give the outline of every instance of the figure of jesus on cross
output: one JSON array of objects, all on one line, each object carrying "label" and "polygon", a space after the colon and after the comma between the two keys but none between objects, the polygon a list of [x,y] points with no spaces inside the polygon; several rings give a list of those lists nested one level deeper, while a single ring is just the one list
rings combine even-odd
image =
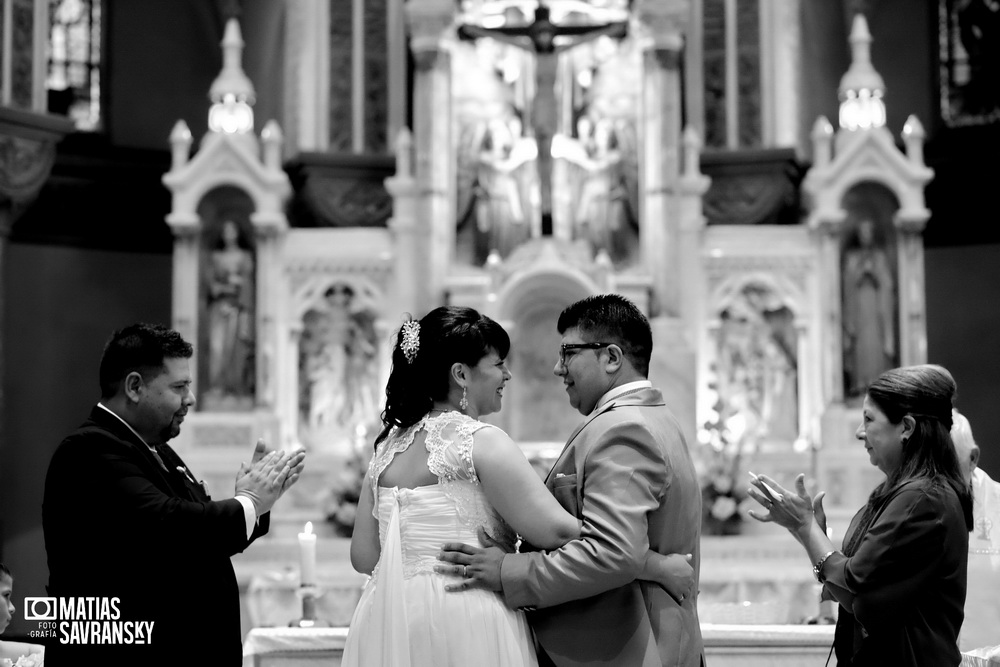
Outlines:
[{"label": "figure of jesus on cross", "polygon": [[[483,37],[489,37],[533,53],[535,57],[535,97],[530,102],[527,117],[538,149],[537,164],[540,191],[543,235],[552,235],[552,162],[551,147],[553,137],[558,129],[558,105],[556,97],[556,88],[558,57],[562,52],[604,35],[621,39],[627,34],[627,22],[623,21],[596,25],[556,25],[551,21],[549,7],[540,1],[535,11],[533,22],[529,25],[491,28],[468,24],[460,25],[458,33],[461,38],[474,40]],[[557,46],[556,38],[570,38]]]}]

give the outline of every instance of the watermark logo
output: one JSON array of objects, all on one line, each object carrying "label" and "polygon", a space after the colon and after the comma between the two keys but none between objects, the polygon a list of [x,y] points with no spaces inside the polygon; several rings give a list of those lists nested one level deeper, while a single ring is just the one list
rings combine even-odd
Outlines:
[{"label": "watermark logo", "polygon": [[58,599],[53,597],[25,597],[24,608],[24,619],[30,621],[52,621],[57,619]]},{"label": "watermark logo", "polygon": [[35,638],[57,638],[61,644],[90,645],[136,645],[151,644],[155,621],[143,621],[121,620],[121,599],[116,597],[24,597],[24,619],[38,623],[38,629],[29,631],[29,636]]}]

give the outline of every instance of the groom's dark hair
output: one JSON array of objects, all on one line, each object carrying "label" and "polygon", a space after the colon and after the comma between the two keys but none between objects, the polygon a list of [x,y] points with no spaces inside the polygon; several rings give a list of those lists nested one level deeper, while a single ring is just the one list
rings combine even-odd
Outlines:
[{"label": "groom's dark hair", "polygon": [[142,323],[140,322],[115,331],[105,346],[99,369],[99,380],[103,399],[110,399],[119,391],[122,380],[131,372],[139,372],[147,381],[163,371],[165,359],[192,358],[194,348],[177,332],[163,325]]},{"label": "groom's dark hair", "polygon": [[578,328],[586,342],[600,342],[613,343],[619,345],[634,370],[647,377],[652,350],[652,338],[651,329],[647,318],[632,301],[618,294],[601,294],[587,297],[572,304],[562,311],[557,322],[558,333],[563,334],[569,329]]}]

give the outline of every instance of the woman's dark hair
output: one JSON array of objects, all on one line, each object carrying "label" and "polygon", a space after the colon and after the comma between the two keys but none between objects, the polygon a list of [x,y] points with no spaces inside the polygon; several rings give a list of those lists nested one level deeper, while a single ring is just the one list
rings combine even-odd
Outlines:
[{"label": "woman's dark hair", "polygon": [[851,555],[855,552],[875,516],[896,488],[907,481],[921,479],[935,485],[950,484],[959,496],[968,529],[973,527],[971,492],[963,477],[950,432],[952,425],[952,410],[956,389],[955,381],[949,371],[938,365],[926,364],[893,369],[883,373],[868,386],[867,397],[878,406],[891,424],[899,424],[907,414],[915,420],[914,432],[903,442],[901,463],[871,494],[857,529],[850,538],[844,553]]},{"label": "woman's dark hair", "polygon": [[0,561],[0,579],[5,577],[13,580],[13,577],[9,569]]},{"label": "woman's dark hair", "polygon": [[457,362],[474,366],[491,351],[495,351],[503,360],[509,352],[510,340],[506,331],[495,321],[469,307],[444,306],[430,311],[419,322],[418,348],[410,361],[403,350],[403,326],[397,333],[393,348],[391,369],[386,388],[386,404],[381,416],[383,428],[375,440],[376,446],[387,437],[393,427],[406,428],[420,421],[433,406],[434,401],[445,399],[449,392],[449,377],[451,365]]}]

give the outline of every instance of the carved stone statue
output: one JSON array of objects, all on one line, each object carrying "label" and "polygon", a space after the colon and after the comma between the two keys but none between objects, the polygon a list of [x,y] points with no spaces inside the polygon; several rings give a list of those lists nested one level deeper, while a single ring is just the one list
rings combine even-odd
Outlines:
[{"label": "carved stone statue", "polygon": [[604,250],[614,259],[621,259],[621,242],[617,237],[621,234],[624,221],[621,208],[623,195],[620,191],[620,170],[621,154],[613,146],[613,133],[608,122],[602,121],[595,124],[590,157],[580,163],[585,171],[576,210],[574,235],[588,240],[595,253]]},{"label": "carved stone statue", "polygon": [[[604,35],[622,39],[627,33],[627,22],[619,22],[597,25],[556,25],[551,21],[549,8],[544,3],[539,3],[532,23],[526,26],[487,28],[475,25],[461,25],[458,36],[467,39],[490,37],[533,53],[535,57],[535,85],[534,98],[526,115],[530,122],[530,127],[525,129],[534,137],[537,144],[537,160],[541,202],[542,234],[549,235],[552,230],[552,141],[558,130],[559,107],[556,92],[559,56],[564,51]],[[569,39],[566,43],[556,44],[556,38]]]},{"label": "carved stone statue", "polygon": [[[507,257],[515,247],[534,235],[533,212],[529,199],[529,190],[532,179],[528,168],[535,156],[533,144],[511,129],[509,125],[501,121],[491,122],[485,148],[480,153],[475,189],[477,229],[485,242],[484,255],[496,250],[501,257]],[[519,124],[512,122],[516,131]]]},{"label": "carved stone statue", "polygon": [[378,412],[375,314],[369,305],[359,303],[354,288],[345,283],[336,283],[326,290],[322,305],[306,314],[302,339],[300,343],[301,365],[303,418],[312,446],[328,449],[347,444],[355,429],[376,419]]},{"label": "carved stone statue", "polygon": [[896,365],[896,304],[894,276],[886,250],[876,243],[874,221],[865,218],[859,224],[857,230],[858,245],[845,250],[843,265],[843,334],[846,392],[848,396],[862,395],[870,382],[882,372]]},{"label": "carved stone statue", "polygon": [[721,315],[718,392],[732,421],[730,429],[750,452],[768,440],[790,445],[798,435],[797,339],[792,313],[771,290],[757,285],[744,287],[737,299]]},{"label": "carved stone statue", "polygon": [[254,253],[240,245],[240,229],[236,222],[227,219],[221,226],[220,246],[210,254],[207,290],[208,372],[208,394],[214,398],[251,397],[254,391],[254,358],[255,338],[254,315]]}]

